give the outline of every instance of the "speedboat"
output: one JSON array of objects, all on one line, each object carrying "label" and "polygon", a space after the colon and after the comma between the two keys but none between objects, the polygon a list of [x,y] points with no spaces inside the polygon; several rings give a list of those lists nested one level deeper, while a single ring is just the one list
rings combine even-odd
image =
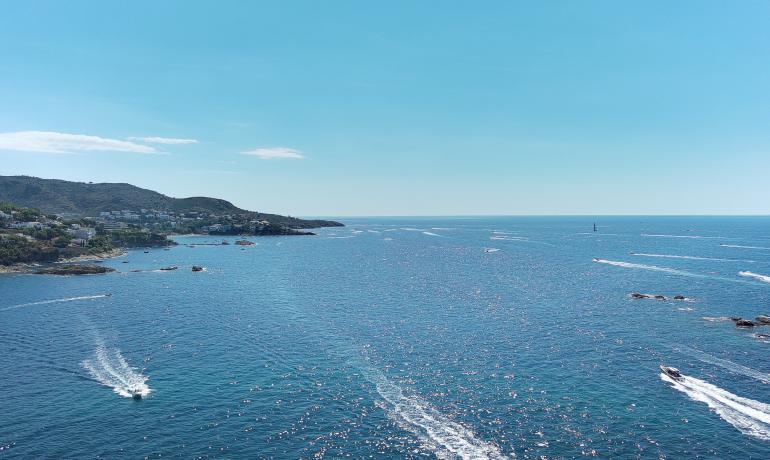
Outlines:
[{"label": "speedboat", "polygon": [[134,400],[141,400],[142,398],[142,394],[140,390],[138,389],[128,389],[128,392]]},{"label": "speedboat", "polygon": [[677,368],[660,365],[660,368],[662,372],[672,379],[676,381],[683,381],[684,377]]}]

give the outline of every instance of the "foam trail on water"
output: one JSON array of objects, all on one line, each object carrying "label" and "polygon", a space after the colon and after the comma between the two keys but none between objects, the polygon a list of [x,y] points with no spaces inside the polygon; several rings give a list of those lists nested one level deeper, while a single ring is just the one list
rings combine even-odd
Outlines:
[{"label": "foam trail on water", "polygon": [[639,269],[660,272],[689,277],[726,281],[736,283],[747,283],[751,284],[751,282],[742,280],[737,278],[733,278],[711,275],[707,275],[669,268],[651,265],[637,264],[626,262],[609,260],[594,258],[593,262],[634,269]]},{"label": "foam trail on water", "polygon": [[729,262],[746,262],[753,263],[756,261],[748,260],[718,258],[706,257],[694,256],[678,255],[660,254],[638,253],[631,253],[631,255],[636,256],[658,258],[668,258],[677,259],[698,260],[720,261]]},{"label": "foam trail on water", "polygon": [[709,236],[687,235],[679,235],[657,234],[641,234],[642,237],[670,238],[675,238],[698,239],[727,239],[726,237],[718,236]]},{"label": "foam trail on water", "polygon": [[593,259],[594,262],[615,266],[626,268],[639,269],[662,272],[686,276],[699,277],[705,277],[704,275],[700,275],[693,273],[675,269],[650,265],[638,264],[626,262],[601,259]]},{"label": "foam trail on water", "polygon": [[437,234],[432,232],[426,231],[422,231],[422,233],[426,235],[431,236],[441,237],[442,235]]},{"label": "foam trail on water", "polygon": [[497,445],[478,438],[474,432],[460,423],[456,422],[433,407],[428,402],[417,396],[407,396],[400,387],[392,383],[382,374],[373,370],[364,370],[364,376],[375,385],[377,392],[384,401],[383,405],[389,416],[403,428],[415,434],[423,445],[434,453],[438,458],[447,459],[498,459],[511,458],[505,456]]},{"label": "foam trail on water", "polygon": [[748,271],[742,271],[737,274],[744,277],[752,278],[766,283],[770,283],[770,276],[758,274]]},{"label": "foam trail on water", "polygon": [[670,383],[672,387],[684,393],[692,399],[704,403],[724,420],[732,425],[744,434],[764,440],[770,440],[770,405],[761,402],[738,396],[709,383],[686,375],[681,381],[675,381],[662,372],[659,377],[664,381]]},{"label": "foam trail on water", "polygon": [[749,246],[743,245],[723,244],[719,245],[722,247],[748,249],[769,250],[770,250],[770,247]]},{"label": "foam trail on water", "polygon": [[107,293],[101,295],[83,296],[50,300],[27,303],[20,304],[7,307],[0,309],[0,311],[4,311],[9,310],[31,306],[51,304],[56,303],[76,301],[85,300],[91,300],[95,299],[108,297]]},{"label": "foam trail on water", "polygon": [[525,237],[515,236],[506,236],[495,234],[491,236],[490,235],[490,240],[511,241],[529,241],[529,238]]},{"label": "foam trail on water", "polygon": [[101,341],[97,341],[97,346],[93,358],[82,361],[82,366],[86,369],[95,380],[104,385],[112,388],[114,392],[124,397],[132,397],[131,390],[138,391],[143,397],[148,395],[151,391],[150,387],[145,383],[149,378],[130,366],[118,349],[108,349]]},{"label": "foam trail on water", "polygon": [[764,373],[736,363],[731,361],[715,357],[699,350],[686,347],[678,347],[681,351],[694,357],[702,362],[719,366],[735,374],[743,375],[765,383],[770,383],[770,374]]}]

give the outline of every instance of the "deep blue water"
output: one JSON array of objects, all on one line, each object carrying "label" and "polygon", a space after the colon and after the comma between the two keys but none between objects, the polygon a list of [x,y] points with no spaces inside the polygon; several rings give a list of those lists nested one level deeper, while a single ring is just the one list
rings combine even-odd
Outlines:
[{"label": "deep blue water", "polygon": [[[119,458],[160,457],[205,458],[409,457],[420,458],[572,457],[655,458],[770,458],[770,389],[770,344],[754,335],[770,327],[742,330],[719,317],[770,314],[770,283],[738,273],[770,274],[770,218],[599,218],[599,232],[591,232],[592,218],[496,218],[346,219],[347,228],[321,230],[316,237],[256,237],[257,246],[186,246],[190,243],[220,242],[222,238],[180,237],[172,250],[135,251],[104,263],[120,272],[86,277],[0,275],[0,458]],[[664,381],[657,366],[663,363],[679,368],[686,377],[683,384]],[[631,300],[629,292],[687,296],[693,301]],[[148,392],[141,402],[125,396],[128,386]],[[152,271],[171,264],[182,267],[174,272]],[[206,272],[191,273],[192,264],[206,266]]]}]

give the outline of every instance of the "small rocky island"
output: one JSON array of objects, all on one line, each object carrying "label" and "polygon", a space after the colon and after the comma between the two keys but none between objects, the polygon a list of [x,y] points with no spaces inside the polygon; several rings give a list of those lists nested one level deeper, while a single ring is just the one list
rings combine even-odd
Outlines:
[{"label": "small rocky island", "polygon": [[69,265],[51,266],[40,269],[34,272],[35,274],[56,275],[64,276],[65,275],[83,275],[102,274],[115,271],[115,269],[98,265],[82,265],[75,264]]}]

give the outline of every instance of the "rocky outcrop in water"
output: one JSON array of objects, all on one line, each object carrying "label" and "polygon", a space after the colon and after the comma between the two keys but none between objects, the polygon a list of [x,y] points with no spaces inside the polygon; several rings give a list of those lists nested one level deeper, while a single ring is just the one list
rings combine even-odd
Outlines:
[{"label": "rocky outcrop in water", "polygon": [[[634,292],[628,295],[633,299],[652,299],[665,301],[670,299],[663,295],[644,294],[642,293]],[[682,295],[676,295],[671,299],[679,301],[687,301],[692,299],[686,297]]]},{"label": "rocky outcrop in water", "polygon": [[759,326],[759,324],[753,321],[741,318],[731,318],[735,323],[736,326],[740,328],[748,328],[755,327]]},{"label": "rocky outcrop in water", "polygon": [[755,320],[756,322],[767,325],[770,324],[770,316],[762,315],[760,315],[755,318]]},{"label": "rocky outcrop in water", "polygon": [[43,268],[34,272],[36,274],[61,275],[79,275],[102,274],[115,271],[113,268],[96,265],[63,265],[61,266],[49,267]]}]

